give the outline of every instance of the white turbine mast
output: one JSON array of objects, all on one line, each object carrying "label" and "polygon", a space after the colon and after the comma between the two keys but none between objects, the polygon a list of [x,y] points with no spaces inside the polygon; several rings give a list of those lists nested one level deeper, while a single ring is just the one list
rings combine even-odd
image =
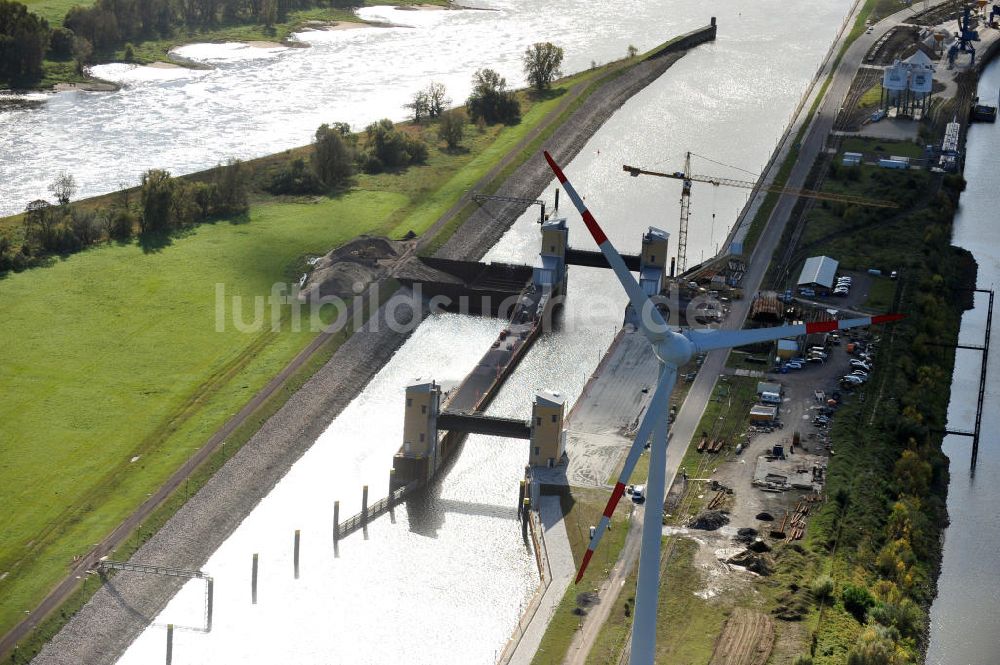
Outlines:
[{"label": "white turbine mast", "polygon": [[651,343],[660,366],[660,377],[648,408],[639,426],[619,479],[588,547],[576,579],[579,583],[621,497],[647,441],[651,436],[649,472],[646,487],[646,499],[653,512],[644,522],[643,526],[631,648],[630,665],[654,665],[662,525],[662,507],[664,503],[669,401],[676,380],[678,368],[687,362],[697,353],[801,335],[886,323],[903,319],[903,315],[895,314],[747,330],[671,330],[648,296],[643,292],[621,257],[551,155],[545,150],[544,157],[581,215],[586,226],[623,287],[638,316],[640,330]]}]

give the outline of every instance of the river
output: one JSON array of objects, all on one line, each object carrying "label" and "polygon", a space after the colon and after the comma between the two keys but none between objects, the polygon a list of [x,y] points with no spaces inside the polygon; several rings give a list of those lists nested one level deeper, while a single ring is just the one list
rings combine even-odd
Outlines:
[{"label": "river", "polygon": [[[432,79],[443,81],[456,100],[466,95],[472,70],[489,64],[520,85],[519,56],[525,45],[542,38],[564,46],[568,73],[621,56],[630,43],[643,50],[719,16],[719,40],[691,51],[656,82],[627,102],[565,168],[620,249],[634,252],[647,225],[661,225],[676,238],[678,183],[625,176],[620,164],[675,170],[688,149],[754,173],[763,166],[851,4],[846,0],[822,0],[811,4],[765,1],[623,0],[613,7],[584,0],[490,0],[496,11],[404,12],[381,8],[364,13],[415,27],[303,34],[310,49],[250,49],[232,45],[190,46],[181,51],[217,66],[214,70],[148,70],[117,65],[100,68],[100,75],[128,83],[118,94],[75,93],[44,96],[33,107],[2,110],[0,176],[4,210],[13,211],[44,192],[52,173],[63,167],[75,175],[84,194],[106,191],[121,181],[134,182],[142,168],[159,165],[180,173],[212,165],[221,157],[259,155],[303,143],[321,121],[347,120],[357,127],[381,116],[398,117],[410,93]],[[203,567],[215,577],[215,626],[209,635],[182,630],[175,635],[174,665],[246,663],[490,663],[502,648],[538,582],[533,555],[521,540],[513,505],[527,450],[523,442],[471,436],[453,467],[414,515],[400,508],[393,525],[384,517],[374,524],[367,542],[358,533],[344,541],[335,560],[328,542],[333,500],[348,514],[359,508],[361,484],[369,483],[373,497],[384,496],[392,454],[400,443],[404,383],[415,376],[457,381],[485,349],[501,325],[494,321],[440,315],[426,321]],[[527,418],[532,391],[547,387],[575,399],[620,322],[624,297],[608,272],[573,267],[563,328],[541,337],[491,408],[493,413]],[[713,255],[746,198],[746,192],[695,186],[688,256],[691,263]],[[123,665],[143,665],[163,658],[164,622],[198,626],[202,612],[199,582],[187,586],[120,659]],[[536,212],[526,213],[488,255],[489,259],[529,262],[537,250]],[[261,554],[260,604],[250,605],[250,558]],[[302,578],[292,581],[292,532],[303,533]],[[740,177],[747,174],[695,158],[697,172]],[[592,248],[576,214],[570,216],[571,245]],[[618,305],[594,308],[598,299]]]},{"label": "river", "polygon": [[[938,595],[931,609],[931,629],[927,665],[986,665],[1000,662],[1000,587],[995,583],[1000,569],[1000,511],[1000,451],[995,434],[1000,425],[997,407],[1000,396],[1000,344],[994,337],[990,355],[978,463],[974,474],[969,472],[971,438],[947,436],[943,447],[949,458],[951,475],[947,504],[951,524],[946,531]],[[996,224],[1000,195],[1000,124],[976,124],[970,129],[966,145],[965,176],[967,183],[955,222],[953,244],[970,249],[978,264],[978,287],[995,288],[1000,282],[1000,229]],[[980,353],[959,350],[953,376],[949,423],[957,429],[970,429],[974,421],[980,370]],[[982,345],[985,328],[987,295],[977,293],[976,308],[963,314],[960,343]],[[979,83],[979,94],[984,103],[996,104],[1000,83],[1000,61],[995,60],[984,70]],[[995,313],[993,331],[998,331],[1000,306]]]}]

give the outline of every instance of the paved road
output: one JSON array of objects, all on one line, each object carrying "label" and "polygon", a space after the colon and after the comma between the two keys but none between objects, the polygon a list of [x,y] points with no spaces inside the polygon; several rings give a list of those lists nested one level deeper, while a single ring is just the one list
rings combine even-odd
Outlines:
[{"label": "paved road", "polygon": [[537,610],[524,629],[510,658],[505,662],[510,665],[530,665],[539,646],[552,616],[562,599],[575,574],[575,563],[567,534],[559,497],[555,496],[542,496],[540,500],[539,514],[544,531],[544,539],[550,582],[540,600]]},{"label": "paved road", "polygon": [[[798,158],[792,170],[786,186],[790,188],[802,188],[815,160],[825,146],[826,138],[832,130],[836,116],[865,55],[878,38],[897,25],[906,22],[915,12],[909,8],[887,17],[875,25],[872,32],[863,34],[848,48],[834,73],[826,94],[815,117],[807,118],[800,116],[792,127],[791,134],[796,135],[803,122],[810,125],[802,142]],[[693,437],[728,356],[727,349],[708,354],[672,427],[671,447],[668,451],[667,474],[668,483],[672,483],[689,443]],[[765,273],[797,201],[795,196],[781,196],[750,258],[744,281],[744,293],[750,296],[759,290]],[[730,329],[742,329],[748,314],[751,297],[732,303],[730,314],[722,327]],[[765,179],[772,179],[784,160],[779,159],[770,167],[773,172],[762,174]],[[819,81],[827,77],[834,58],[824,65]],[[836,55],[842,48],[846,33],[831,52]],[[806,114],[819,88],[803,107]],[[933,0],[929,6],[942,4],[948,0]],[[853,25],[854,16],[848,25]]]}]

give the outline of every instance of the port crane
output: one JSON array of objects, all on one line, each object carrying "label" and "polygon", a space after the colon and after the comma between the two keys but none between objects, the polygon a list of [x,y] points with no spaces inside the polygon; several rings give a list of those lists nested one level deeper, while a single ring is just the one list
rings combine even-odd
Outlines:
[{"label": "port crane", "polygon": [[[686,254],[690,208],[691,189],[693,182],[701,182],[717,186],[726,186],[753,189],[758,186],[756,182],[727,178],[692,174],[690,166],[692,152],[686,152],[684,170],[671,173],[653,171],[623,164],[623,169],[632,176],[647,175],[669,178],[683,181],[680,205],[680,222],[678,236],[677,259],[677,274],[682,274],[686,269]],[[858,196],[844,195],[772,185],[761,187],[762,191],[808,198],[875,207],[892,208],[899,206],[893,201],[870,199]]]}]

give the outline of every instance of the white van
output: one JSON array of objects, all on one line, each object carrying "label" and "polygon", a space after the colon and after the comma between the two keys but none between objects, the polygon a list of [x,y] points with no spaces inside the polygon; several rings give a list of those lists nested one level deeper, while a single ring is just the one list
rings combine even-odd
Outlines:
[{"label": "white van", "polygon": [[766,404],[781,404],[782,400],[780,394],[773,392],[762,392],[760,397],[760,401]]}]

